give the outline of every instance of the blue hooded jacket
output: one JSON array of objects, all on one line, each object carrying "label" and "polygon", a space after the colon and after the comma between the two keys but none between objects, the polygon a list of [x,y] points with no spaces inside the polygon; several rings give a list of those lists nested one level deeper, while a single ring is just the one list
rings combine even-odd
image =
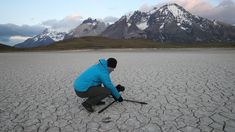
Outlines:
[{"label": "blue hooded jacket", "polygon": [[75,91],[82,92],[83,92],[87,91],[89,87],[96,86],[103,84],[105,88],[108,88],[111,92],[113,96],[118,99],[121,96],[113,84],[110,78],[110,74],[108,70],[107,61],[104,59],[100,59],[98,64],[96,64],[92,66],[82,73],[81,74],[81,75],[77,77],[74,83],[74,87]]}]

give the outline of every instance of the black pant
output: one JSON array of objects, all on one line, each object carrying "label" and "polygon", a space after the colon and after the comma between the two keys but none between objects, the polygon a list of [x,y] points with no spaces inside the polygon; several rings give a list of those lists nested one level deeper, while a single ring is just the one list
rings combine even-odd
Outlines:
[{"label": "black pant", "polygon": [[91,105],[94,105],[101,101],[101,100],[105,98],[111,94],[111,91],[108,89],[104,87],[98,86],[93,86],[95,87],[91,87],[85,92],[81,92],[75,91],[77,95],[78,96],[82,98],[88,98],[85,102]]}]

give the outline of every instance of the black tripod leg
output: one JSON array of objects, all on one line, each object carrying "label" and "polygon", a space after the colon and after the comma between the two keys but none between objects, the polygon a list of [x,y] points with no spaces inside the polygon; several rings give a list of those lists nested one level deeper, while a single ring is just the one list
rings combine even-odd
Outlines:
[{"label": "black tripod leg", "polygon": [[104,108],[97,112],[99,113],[103,112],[105,110],[115,102],[117,101],[114,101],[112,102],[108,105],[104,107]]},{"label": "black tripod leg", "polygon": [[148,104],[145,102],[135,101],[133,100],[123,99],[124,101],[136,103],[143,104]]}]

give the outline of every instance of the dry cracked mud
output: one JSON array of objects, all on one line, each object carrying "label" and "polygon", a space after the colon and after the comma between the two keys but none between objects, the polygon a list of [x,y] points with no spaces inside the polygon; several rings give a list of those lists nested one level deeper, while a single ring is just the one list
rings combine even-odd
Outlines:
[{"label": "dry cracked mud", "polygon": [[[151,50],[99,51],[76,51],[54,52],[38,52],[16,53],[0,53],[0,131],[28,131],[51,132],[60,131],[64,132],[85,131],[91,132],[100,131],[106,131],[117,132],[121,131],[152,132],[173,132],[177,131],[181,132],[235,132],[235,49],[167,49],[165,50]],[[129,102],[115,103],[103,112],[99,114],[97,112],[105,106],[95,106],[95,113],[89,113],[80,105],[84,100],[76,96],[73,89],[73,82],[76,76],[91,65],[96,63],[99,58],[107,58],[110,57],[116,57],[118,61],[117,67],[111,75],[114,84],[120,83],[126,87],[126,91],[122,94],[123,98],[147,102],[148,106]],[[106,105],[112,102],[113,98],[105,98]]]}]

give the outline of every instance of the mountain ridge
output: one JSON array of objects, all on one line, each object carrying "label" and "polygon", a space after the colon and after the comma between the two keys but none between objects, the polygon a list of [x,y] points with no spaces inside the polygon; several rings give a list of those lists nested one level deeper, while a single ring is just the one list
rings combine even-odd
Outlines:
[{"label": "mountain ridge", "polygon": [[85,20],[81,24],[72,30],[67,34],[66,33],[65,39],[76,38],[87,36],[97,36],[106,29],[107,26],[104,22],[100,21],[99,21],[96,19],[89,18]]},{"label": "mountain ridge", "polygon": [[89,18],[85,20],[79,25],[68,33],[62,33],[57,37],[49,34],[50,30],[48,29],[44,30],[42,33],[19,44],[15,45],[15,47],[20,48],[26,48],[42,46],[50,45],[58,41],[89,36],[97,36],[106,37],[114,39],[144,39],[156,41],[161,42],[184,43],[205,42],[235,42],[235,26],[214,20],[214,21],[198,16],[192,14],[186,10],[181,6],[175,3],[171,3],[158,7],[153,7],[152,10],[146,11],[140,11],[138,10],[123,16],[118,20],[114,23],[109,26],[103,22],[96,19]]},{"label": "mountain ridge", "polygon": [[41,46],[46,46],[51,44],[55,42],[63,40],[66,33],[62,32],[58,32],[47,28],[41,33],[40,34],[28,39],[21,43],[15,45],[14,47],[19,48],[29,48]]},{"label": "mountain ridge", "polygon": [[122,16],[118,21],[111,25],[103,32],[102,32],[101,36],[119,39],[140,38],[148,39],[157,41],[166,42],[179,42],[183,43],[200,42],[221,42],[219,41],[228,42],[235,42],[235,28],[234,26],[215,21],[212,21],[202,17],[194,15],[187,11],[182,7],[174,3],[170,3],[172,4],[167,4],[159,8],[154,8],[147,12],[136,11],[128,15]]}]

